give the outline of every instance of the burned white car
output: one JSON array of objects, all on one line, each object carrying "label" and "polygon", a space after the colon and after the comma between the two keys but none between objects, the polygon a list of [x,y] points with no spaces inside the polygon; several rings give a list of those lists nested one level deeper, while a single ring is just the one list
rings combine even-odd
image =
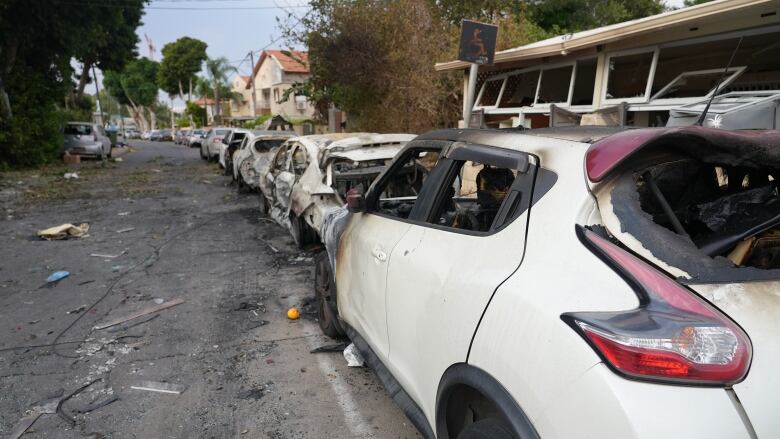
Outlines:
[{"label": "burned white car", "polygon": [[233,154],[230,166],[230,171],[240,190],[246,187],[253,189],[259,189],[260,176],[267,172],[271,160],[278,147],[287,140],[297,136],[294,132],[253,130],[241,143]]},{"label": "burned white car", "polygon": [[380,174],[406,143],[416,136],[409,134],[392,134],[343,133],[337,134],[306,136],[292,139],[283,144],[275,154],[269,170],[261,180],[260,188],[267,202],[270,215],[280,224],[289,228],[298,246],[302,247],[318,240],[318,231],[325,213],[330,210],[344,205],[346,192],[354,187],[367,188],[376,176]]}]

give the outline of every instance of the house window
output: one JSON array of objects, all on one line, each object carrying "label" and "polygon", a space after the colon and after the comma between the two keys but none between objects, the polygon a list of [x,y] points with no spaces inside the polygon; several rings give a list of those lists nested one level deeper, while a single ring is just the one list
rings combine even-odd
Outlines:
[{"label": "house window", "polygon": [[608,74],[606,92],[606,100],[625,100],[629,102],[641,102],[646,101],[648,80],[653,66],[655,51],[646,51],[638,53],[611,55],[608,60]]},{"label": "house window", "polygon": [[501,97],[501,101],[498,107],[507,108],[513,108],[533,105],[535,100],[539,77],[539,69],[527,72],[515,74],[508,77],[504,92]]},{"label": "house window", "polygon": [[593,101],[594,87],[596,78],[597,58],[590,58],[577,61],[575,78],[573,91],[571,105],[592,105]]},{"label": "house window", "polygon": [[663,88],[653,95],[652,100],[661,99],[694,98],[707,96],[714,90],[721,78],[725,79],[722,85],[727,85],[737,76],[744,71],[744,67],[728,68],[725,78],[724,75],[724,69],[715,69],[698,71],[684,72],[679,75]]},{"label": "house window", "polygon": [[504,83],[504,76],[499,78],[486,80],[481,89],[477,106],[482,107],[492,107],[496,106],[498,98]]},{"label": "house window", "polygon": [[568,103],[569,97],[569,93],[571,86],[571,79],[573,71],[573,65],[569,65],[561,67],[547,69],[543,69],[537,101],[538,104],[564,103]]},{"label": "house window", "polygon": [[280,99],[279,98],[279,90],[278,88],[274,88],[273,91],[273,101],[276,103],[278,103]]}]

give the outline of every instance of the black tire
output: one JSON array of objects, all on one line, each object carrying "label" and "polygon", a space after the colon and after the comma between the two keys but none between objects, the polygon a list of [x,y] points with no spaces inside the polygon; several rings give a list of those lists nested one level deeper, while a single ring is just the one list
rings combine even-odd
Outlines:
[{"label": "black tire", "polygon": [[269,211],[269,208],[268,201],[262,193],[262,192],[259,193],[260,197],[259,210],[261,215],[263,216],[267,216]]},{"label": "black tire", "polygon": [[316,234],[302,218],[291,213],[290,215],[291,231],[292,236],[297,248],[303,250],[307,246],[315,242],[316,240]]},{"label": "black tire", "polygon": [[493,418],[480,420],[469,425],[457,436],[457,439],[518,439],[511,433],[509,428],[500,420]]},{"label": "black tire", "polygon": [[318,306],[318,323],[323,333],[329,337],[336,339],[343,338],[345,334],[338,320],[337,314],[336,295],[336,291],[334,279],[327,251],[321,251],[315,257],[315,277],[314,284],[315,296]]}]

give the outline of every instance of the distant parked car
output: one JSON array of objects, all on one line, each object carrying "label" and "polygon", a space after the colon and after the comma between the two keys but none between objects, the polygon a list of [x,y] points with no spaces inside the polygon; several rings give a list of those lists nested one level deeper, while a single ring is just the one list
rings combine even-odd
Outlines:
[{"label": "distant parked car", "polygon": [[231,175],[233,171],[233,165],[234,155],[240,147],[244,139],[250,139],[254,136],[254,132],[252,130],[240,128],[236,128],[229,131],[225,136],[222,143],[219,146],[219,164],[225,171],[225,175]]},{"label": "distant parked car", "polygon": [[190,129],[181,129],[177,131],[176,132],[174,136],[174,143],[177,144],[184,144],[187,139],[189,136]]},{"label": "distant parked car", "polygon": [[222,127],[210,129],[200,146],[201,153],[200,154],[202,159],[207,160],[212,160],[218,157],[219,153],[219,146],[230,129]]},{"label": "distant parked car", "polygon": [[151,135],[151,132],[147,130],[148,131],[144,131],[140,134],[140,138],[143,140],[149,140]]},{"label": "distant parked car", "polygon": [[400,134],[341,133],[298,137],[284,143],[276,153],[265,181],[261,181],[261,189],[269,202],[269,213],[274,220],[289,229],[297,245],[301,247],[319,241],[319,231],[326,212],[344,205],[347,191],[354,188],[365,190],[385,168],[395,156],[416,135]]},{"label": "distant parked car", "polygon": [[190,132],[185,144],[189,147],[193,147],[200,148],[203,141],[206,135],[206,130],[200,129],[195,129]]},{"label": "distant parked car", "polygon": [[102,159],[111,158],[111,141],[102,126],[88,122],[68,122],[63,130],[64,138],[63,153],[66,152],[73,154],[98,157]]},{"label": "distant parked car", "polygon": [[138,139],[141,137],[141,133],[138,130],[134,129],[127,129],[125,130],[126,138],[129,139]]},{"label": "distant parked car", "polygon": [[151,130],[149,136],[149,140],[152,141],[161,141],[162,139],[162,134],[161,130]]},{"label": "distant parked car", "polygon": [[171,130],[169,129],[165,129],[160,131],[160,141],[173,141],[173,134]]}]

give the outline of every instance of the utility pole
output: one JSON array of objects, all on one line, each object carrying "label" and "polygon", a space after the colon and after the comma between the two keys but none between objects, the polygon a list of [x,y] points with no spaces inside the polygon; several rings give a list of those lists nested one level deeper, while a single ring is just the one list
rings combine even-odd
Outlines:
[{"label": "utility pole", "polygon": [[251,89],[251,99],[252,97],[251,105],[251,109],[253,118],[257,118],[256,100],[255,79],[255,67],[253,53],[252,51],[249,52],[251,67],[251,73],[250,77]]},{"label": "utility pole", "polygon": [[103,107],[100,98],[99,92],[98,79],[96,73],[94,64],[92,65],[92,69],[95,85],[96,93],[96,97],[98,104],[100,123],[101,126],[105,126],[103,116]]}]

